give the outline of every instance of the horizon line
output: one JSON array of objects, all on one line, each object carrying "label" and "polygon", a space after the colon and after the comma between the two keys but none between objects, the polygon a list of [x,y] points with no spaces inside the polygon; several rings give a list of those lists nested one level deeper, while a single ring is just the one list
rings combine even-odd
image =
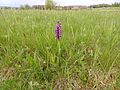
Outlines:
[{"label": "horizon line", "polygon": [[[32,7],[32,6],[39,5],[44,5],[45,7],[45,4],[38,4],[30,5],[26,3],[27,4],[15,5],[0,5],[0,7],[14,7],[18,8],[22,6],[23,5],[28,5]],[[104,3],[95,4],[87,5],[79,5],[81,4],[77,5],[78,4],[74,5],[55,5],[58,6],[85,6],[89,7],[87,6],[97,5],[104,4],[111,5],[115,3],[119,3],[120,2],[115,2],[110,4]]]}]

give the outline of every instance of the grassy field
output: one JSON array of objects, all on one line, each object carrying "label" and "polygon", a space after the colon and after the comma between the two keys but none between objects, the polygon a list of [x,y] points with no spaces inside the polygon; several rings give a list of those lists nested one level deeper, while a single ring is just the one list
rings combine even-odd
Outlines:
[{"label": "grassy field", "polygon": [[[120,30],[120,9],[118,8],[116,9],[99,9],[91,10],[69,11],[50,11],[28,10],[0,10],[0,90],[120,90]],[[55,27],[55,23],[60,19],[62,26],[62,38],[60,42],[56,41],[54,33]]]}]

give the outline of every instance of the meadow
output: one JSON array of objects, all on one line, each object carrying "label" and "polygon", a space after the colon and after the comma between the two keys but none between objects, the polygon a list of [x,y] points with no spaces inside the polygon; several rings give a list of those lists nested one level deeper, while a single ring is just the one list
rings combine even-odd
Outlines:
[{"label": "meadow", "polygon": [[[0,10],[0,90],[120,90],[120,30],[120,8],[112,9],[108,9],[102,8],[104,9],[98,9],[80,10],[74,11],[70,10],[66,11],[53,11],[55,10],[50,11],[30,10]],[[56,23],[59,19],[62,25],[62,37],[59,43],[57,40],[56,41],[54,32]]]}]

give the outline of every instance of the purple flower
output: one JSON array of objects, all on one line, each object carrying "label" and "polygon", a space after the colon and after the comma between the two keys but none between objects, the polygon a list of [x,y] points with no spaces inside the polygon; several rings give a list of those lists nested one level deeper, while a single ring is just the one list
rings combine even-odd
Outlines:
[{"label": "purple flower", "polygon": [[61,36],[61,24],[58,20],[55,31],[55,35],[57,40],[60,40]]}]

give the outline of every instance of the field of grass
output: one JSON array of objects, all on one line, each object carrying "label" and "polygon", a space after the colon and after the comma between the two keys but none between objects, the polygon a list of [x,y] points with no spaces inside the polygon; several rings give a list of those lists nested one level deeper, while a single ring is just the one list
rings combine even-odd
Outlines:
[{"label": "field of grass", "polygon": [[[98,10],[100,9],[92,10],[68,11],[50,11],[28,10],[0,10],[0,90],[120,90],[120,30],[120,9],[118,8],[104,11],[106,10]],[[56,41],[54,33],[55,27],[55,23],[60,19],[62,26],[62,37],[60,42]]]}]

